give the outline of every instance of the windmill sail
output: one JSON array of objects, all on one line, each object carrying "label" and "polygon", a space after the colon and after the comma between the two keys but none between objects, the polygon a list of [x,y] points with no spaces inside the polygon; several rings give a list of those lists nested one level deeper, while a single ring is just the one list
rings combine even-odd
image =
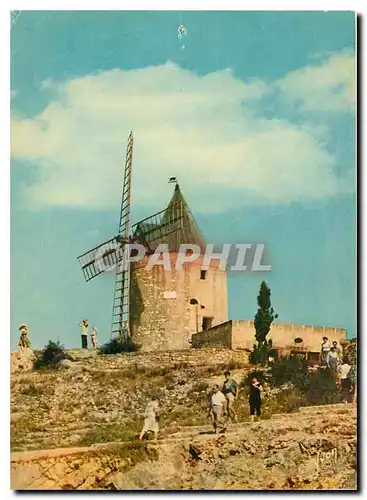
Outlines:
[{"label": "windmill sail", "polygon": [[[111,326],[111,337],[119,336],[123,341],[123,332],[129,333],[129,327],[130,287],[130,260],[126,258],[124,267],[120,265],[116,266],[116,271],[113,302]],[[130,233],[130,213],[131,191],[131,182],[133,151],[133,135],[131,131],[129,136],[126,153],[126,157],[122,193],[122,198],[119,222],[118,230],[118,234],[122,240],[128,241]],[[125,245],[124,252],[128,250]]]},{"label": "windmill sail", "polygon": [[87,282],[99,275],[108,270],[114,269],[117,263],[121,262],[123,255],[123,243],[127,242],[118,237],[114,237],[102,244],[83,254],[78,257],[78,260],[81,266],[84,277]]}]

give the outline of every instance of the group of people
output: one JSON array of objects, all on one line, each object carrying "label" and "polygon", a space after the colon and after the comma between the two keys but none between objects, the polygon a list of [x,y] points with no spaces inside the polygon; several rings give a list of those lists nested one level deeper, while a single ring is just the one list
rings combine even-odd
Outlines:
[{"label": "group of people", "polygon": [[[89,323],[87,319],[83,319],[79,325],[81,328],[81,338],[82,348],[84,349],[88,349],[88,337]],[[92,330],[90,335],[91,337],[92,348],[96,349],[98,346],[98,332],[97,328],[93,326]]]},{"label": "group of people", "polygon": [[[230,372],[226,371],[224,375],[225,379],[221,390],[218,384],[214,385],[210,394],[209,407],[209,417],[215,433],[225,433],[228,423],[238,423],[238,418],[233,404],[238,396],[238,384],[231,376]],[[138,440],[143,440],[145,434],[153,431],[155,440],[158,440],[159,426],[159,402],[156,400],[152,400],[148,404],[145,410],[143,427]],[[253,376],[249,390],[249,402],[251,421],[253,422],[255,418],[260,416],[261,412],[261,394],[263,389],[258,379]],[[227,420],[224,419],[227,415]]]},{"label": "group of people", "polygon": [[356,366],[349,363],[348,357],[342,354],[342,350],[338,346],[337,340],[330,343],[327,337],[323,337],[321,347],[321,365],[329,368],[340,382],[341,392],[345,403],[349,402],[351,393],[353,393],[353,403],[355,403],[357,394],[356,385]]}]

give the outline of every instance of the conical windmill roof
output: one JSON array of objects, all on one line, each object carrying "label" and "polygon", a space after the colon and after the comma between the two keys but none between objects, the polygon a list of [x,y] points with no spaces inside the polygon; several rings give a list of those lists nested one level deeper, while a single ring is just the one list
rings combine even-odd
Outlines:
[{"label": "conical windmill roof", "polygon": [[201,249],[205,249],[206,245],[206,241],[200,230],[182,193],[178,184],[176,184],[173,195],[166,209],[136,224],[134,232],[134,237],[154,251],[159,244],[168,244],[169,251],[176,252],[179,250],[181,244],[193,244],[198,245]]}]

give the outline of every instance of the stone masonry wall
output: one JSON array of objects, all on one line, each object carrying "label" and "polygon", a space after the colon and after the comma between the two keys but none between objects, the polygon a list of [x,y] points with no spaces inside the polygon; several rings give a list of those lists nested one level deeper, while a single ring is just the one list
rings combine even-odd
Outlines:
[{"label": "stone masonry wall", "polygon": [[[346,333],[346,329],[341,328],[323,327],[318,327],[306,325],[284,324],[277,323],[272,326],[267,338],[272,339],[274,348],[287,348],[288,350],[295,346],[294,339],[299,338],[303,338],[303,343],[297,345],[311,352],[319,352],[321,347],[322,337],[326,336],[331,341],[335,340],[339,343],[345,339]],[[239,320],[232,320],[216,327],[193,335],[192,340],[193,347],[201,347],[213,345],[220,345],[224,347],[231,346],[232,349],[252,349],[255,342],[255,330],[253,321]]]},{"label": "stone masonry wall", "polygon": [[[73,361],[78,362],[85,363],[92,366],[95,370],[127,369],[131,368],[136,369],[173,368],[179,365],[196,366],[202,365],[209,366],[214,366],[220,364],[227,364],[232,362],[244,364],[248,363],[248,353],[240,350],[236,351],[222,348],[205,348],[201,349],[193,349],[158,352],[137,352],[112,355],[98,355],[97,351],[77,349],[67,351]],[[13,363],[18,357],[18,352],[12,352],[11,356],[13,368],[11,373],[30,371],[33,365],[25,366],[20,366]]]},{"label": "stone masonry wall", "polygon": [[[176,254],[170,254],[171,270],[166,270],[160,265],[155,265],[150,270],[146,268],[146,261],[141,261],[133,267],[132,272],[130,325],[133,341],[141,346],[142,351],[158,351],[190,349],[191,335],[202,329],[202,323],[204,315],[213,318],[212,325],[220,324],[228,319],[226,272],[218,269],[217,262],[213,261],[206,274],[205,279],[200,279],[201,260],[184,264],[181,270],[175,270]],[[190,304],[191,299],[195,299],[199,305]]]},{"label": "stone masonry wall", "polygon": [[207,347],[223,347],[231,349],[232,347],[232,320],[226,322],[209,329],[201,332],[192,336],[192,348],[200,348],[204,345]]}]

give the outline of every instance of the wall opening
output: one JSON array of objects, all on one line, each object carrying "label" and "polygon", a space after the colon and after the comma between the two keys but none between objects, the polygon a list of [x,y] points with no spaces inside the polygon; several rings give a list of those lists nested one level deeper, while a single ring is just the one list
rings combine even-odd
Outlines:
[{"label": "wall opening", "polygon": [[200,273],[200,278],[201,280],[205,280],[206,278],[206,272],[208,271],[204,270],[201,270]]},{"label": "wall opening", "polygon": [[202,326],[202,330],[206,330],[212,327],[212,323],[214,319],[213,317],[203,317]]}]

